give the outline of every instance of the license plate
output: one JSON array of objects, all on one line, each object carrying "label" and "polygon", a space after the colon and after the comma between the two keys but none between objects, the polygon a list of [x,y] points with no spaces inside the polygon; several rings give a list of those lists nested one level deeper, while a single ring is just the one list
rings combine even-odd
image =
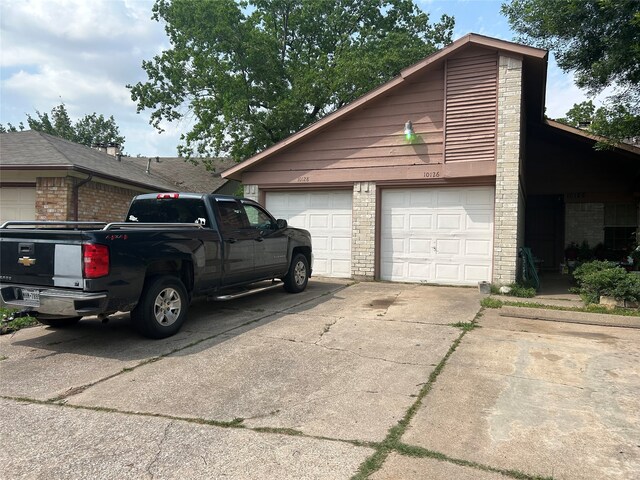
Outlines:
[{"label": "license plate", "polygon": [[40,306],[40,299],[39,294],[40,294],[39,290],[22,289],[22,296],[24,303],[33,306]]}]

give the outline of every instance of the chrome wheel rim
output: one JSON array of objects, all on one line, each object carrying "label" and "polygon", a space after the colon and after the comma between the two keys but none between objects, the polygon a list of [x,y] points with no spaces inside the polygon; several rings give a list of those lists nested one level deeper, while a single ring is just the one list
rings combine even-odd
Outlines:
[{"label": "chrome wheel rim", "polygon": [[296,263],[294,270],[294,279],[295,283],[299,286],[303,285],[306,279],[306,267],[304,263],[305,262],[300,261]]},{"label": "chrome wheel rim", "polygon": [[170,287],[162,290],[156,298],[154,305],[154,316],[157,322],[162,326],[169,326],[176,322],[181,312],[181,300],[180,296],[176,290]]}]

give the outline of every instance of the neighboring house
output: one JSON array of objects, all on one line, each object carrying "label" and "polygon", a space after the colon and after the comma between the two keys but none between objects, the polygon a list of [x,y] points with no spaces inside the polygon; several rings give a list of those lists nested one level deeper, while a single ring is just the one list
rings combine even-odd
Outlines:
[{"label": "neighboring house", "polygon": [[557,269],[563,260],[566,243],[588,241],[592,247],[601,241],[611,253],[622,249],[623,237],[638,229],[640,190],[640,149],[626,145],[605,152],[592,149],[597,139],[581,131],[544,119],[547,51],[474,34],[469,34],[407,69],[392,80],[296,134],[222,173],[223,177],[243,182],[246,195],[264,203],[274,214],[311,231],[314,243],[315,273],[330,276],[446,284],[474,284],[483,280],[507,284],[516,280],[519,269],[519,246],[529,246],[547,269]]},{"label": "neighboring house", "polygon": [[164,163],[175,165],[170,169],[148,169],[138,163],[144,159],[133,159],[118,155],[113,155],[34,130],[0,134],[0,222],[11,220],[49,220],[116,221],[124,219],[130,200],[137,194],[158,191],[195,191],[212,192],[226,182],[213,172],[208,172],[202,165],[195,174],[193,165],[185,165],[183,160]]},{"label": "neighboring house", "polygon": [[[226,194],[233,195],[237,192],[240,186],[240,182],[233,180],[226,180],[221,177],[221,172],[236,165],[235,161],[229,158],[195,159],[196,164],[182,157],[123,157],[124,162],[130,162],[145,170],[158,176],[169,182],[174,183],[177,191]],[[205,166],[204,162],[208,162],[209,166]]]}]

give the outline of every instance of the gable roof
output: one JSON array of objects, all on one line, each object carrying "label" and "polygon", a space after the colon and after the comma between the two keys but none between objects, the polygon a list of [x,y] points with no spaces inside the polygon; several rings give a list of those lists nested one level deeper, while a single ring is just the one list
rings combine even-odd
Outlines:
[{"label": "gable roof", "polygon": [[476,46],[493,49],[513,55],[522,56],[527,74],[531,80],[525,84],[525,98],[528,102],[528,110],[533,118],[543,119],[547,59],[548,52],[542,49],[470,33],[415,64],[402,70],[399,75],[345,106],[274,145],[222,173],[223,178],[240,180],[243,171],[273,155],[318,133],[340,119],[363,108],[369,103],[404,84],[416,76],[440,65],[445,58],[472,46]]}]

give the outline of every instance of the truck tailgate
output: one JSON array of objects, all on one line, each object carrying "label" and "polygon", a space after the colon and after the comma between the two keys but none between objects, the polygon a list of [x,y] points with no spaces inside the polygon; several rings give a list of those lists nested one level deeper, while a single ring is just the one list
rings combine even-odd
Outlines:
[{"label": "truck tailgate", "polygon": [[82,237],[81,232],[67,232],[63,233],[39,230],[3,231],[0,240],[0,281],[29,285],[50,286],[83,289],[82,269]]}]

